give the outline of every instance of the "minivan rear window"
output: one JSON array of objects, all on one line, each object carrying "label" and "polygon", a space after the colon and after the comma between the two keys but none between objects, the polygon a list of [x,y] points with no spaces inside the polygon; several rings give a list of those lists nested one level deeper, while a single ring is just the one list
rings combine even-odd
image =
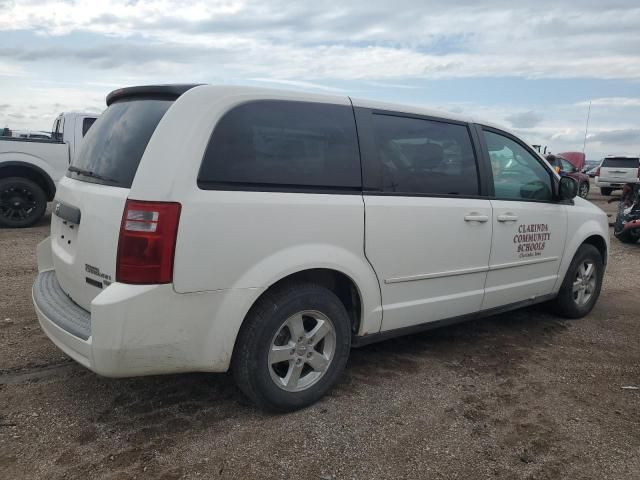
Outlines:
[{"label": "minivan rear window", "polygon": [[159,99],[131,99],[113,103],[107,109],[89,129],[78,154],[71,166],[67,175],[78,180],[120,187],[130,188],[142,156],[152,135],[161,119],[173,102],[173,100]]},{"label": "minivan rear window", "polygon": [[198,186],[203,189],[239,189],[313,192],[327,190],[333,191],[346,190],[357,191],[361,189],[361,175],[358,142],[353,111],[350,106],[305,102],[265,100],[246,103],[234,108],[224,115],[215,128],[204,156],[198,178]]},{"label": "minivan rear window", "polygon": [[640,158],[622,157],[610,157],[604,159],[601,167],[614,168],[640,168]]}]

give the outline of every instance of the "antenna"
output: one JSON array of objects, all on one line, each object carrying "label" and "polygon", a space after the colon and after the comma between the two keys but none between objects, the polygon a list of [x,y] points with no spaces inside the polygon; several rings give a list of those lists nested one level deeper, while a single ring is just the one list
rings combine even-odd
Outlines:
[{"label": "antenna", "polygon": [[585,133],[583,145],[583,152],[582,150],[583,155],[585,154],[587,138],[588,130],[589,126],[590,114],[592,101],[590,100],[589,104],[587,117],[586,122]]}]

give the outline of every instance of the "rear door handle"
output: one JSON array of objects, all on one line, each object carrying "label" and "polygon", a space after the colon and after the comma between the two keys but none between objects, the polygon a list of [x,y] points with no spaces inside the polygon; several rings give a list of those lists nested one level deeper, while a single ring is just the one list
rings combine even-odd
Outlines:
[{"label": "rear door handle", "polygon": [[489,220],[489,216],[474,212],[473,212],[464,216],[464,220],[467,222],[477,222],[484,223],[488,221]]},{"label": "rear door handle", "polygon": [[518,216],[512,213],[504,213],[506,214],[501,214],[497,216],[497,220],[500,222],[509,222],[516,221],[518,220]]}]

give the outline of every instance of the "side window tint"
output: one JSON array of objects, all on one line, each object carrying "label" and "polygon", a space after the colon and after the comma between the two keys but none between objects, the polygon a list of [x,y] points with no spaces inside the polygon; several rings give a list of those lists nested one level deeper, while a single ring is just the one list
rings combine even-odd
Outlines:
[{"label": "side window tint", "polygon": [[382,187],[384,192],[462,195],[479,195],[478,175],[476,161],[469,132],[466,126],[435,121],[380,114],[373,114],[374,132],[382,181]]},{"label": "side window tint", "polygon": [[318,103],[283,101],[257,101],[238,106],[224,115],[215,128],[204,156],[198,178],[199,185],[203,188],[210,186],[247,186],[277,188],[323,188],[361,190],[360,161],[354,115],[351,107]]},{"label": "side window tint", "polygon": [[522,146],[518,143],[505,136],[488,131],[484,131],[484,135],[487,145],[491,162],[495,193],[495,197],[499,199],[516,200],[535,200],[548,201],[552,199],[552,190],[551,175],[537,159]]},{"label": "side window tint", "polygon": [[96,118],[85,118],[83,119],[82,132],[82,136],[84,137],[90,128],[96,120]]}]

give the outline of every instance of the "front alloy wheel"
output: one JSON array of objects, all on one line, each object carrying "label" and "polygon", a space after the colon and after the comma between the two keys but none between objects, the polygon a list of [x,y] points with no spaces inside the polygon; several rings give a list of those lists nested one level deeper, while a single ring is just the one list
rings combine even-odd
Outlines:
[{"label": "front alloy wheel", "polygon": [[583,244],[578,249],[568,269],[557,297],[553,303],[556,312],[568,318],[580,318],[586,316],[593,308],[600,294],[604,271],[604,265],[603,258],[600,252],[593,244]]},{"label": "front alloy wheel", "polygon": [[595,272],[596,268],[592,260],[587,259],[577,268],[575,278],[573,284],[573,298],[577,305],[581,307],[589,303],[596,289],[596,277]]}]

